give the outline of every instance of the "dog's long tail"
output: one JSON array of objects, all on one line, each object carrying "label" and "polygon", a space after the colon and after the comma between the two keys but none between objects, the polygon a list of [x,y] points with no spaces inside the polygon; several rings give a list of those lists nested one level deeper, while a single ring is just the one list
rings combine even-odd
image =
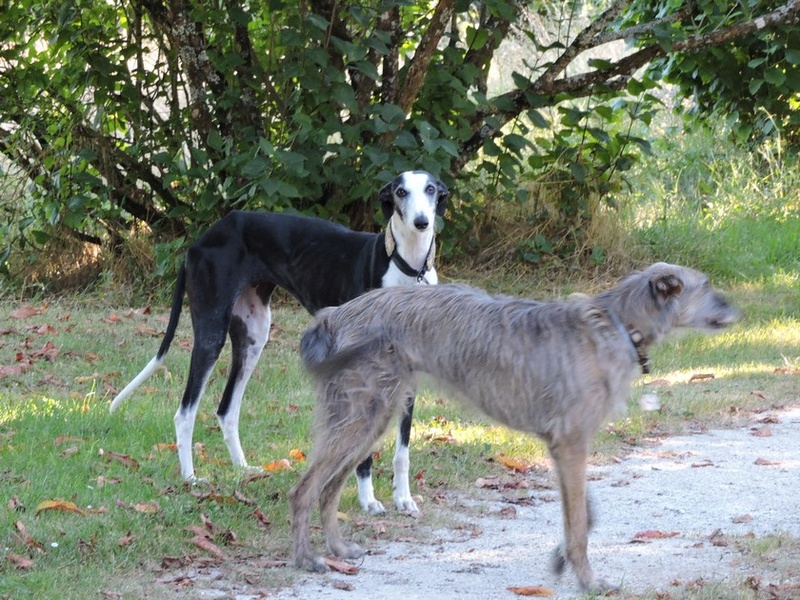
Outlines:
[{"label": "dog's long tail", "polygon": [[362,340],[342,350],[334,351],[335,336],[328,326],[324,317],[320,318],[318,313],[318,323],[306,331],[301,340],[300,353],[302,361],[306,369],[317,379],[323,379],[335,372],[343,369],[355,362],[376,354],[388,343],[385,336],[380,330],[363,334]]},{"label": "dog's long tail", "polygon": [[140,386],[163,362],[166,354],[174,338],[182,309],[186,280],[185,266],[182,264],[179,271],[176,282],[168,325],[164,337],[157,353],[144,368],[114,399],[109,408],[109,412],[114,412],[122,402]]}]

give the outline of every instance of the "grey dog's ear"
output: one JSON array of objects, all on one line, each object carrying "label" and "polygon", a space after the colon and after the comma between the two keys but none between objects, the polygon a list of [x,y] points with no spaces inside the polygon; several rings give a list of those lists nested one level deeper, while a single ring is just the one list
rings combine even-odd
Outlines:
[{"label": "grey dog's ear", "polygon": [[654,297],[666,299],[680,294],[683,288],[683,283],[681,279],[675,275],[669,273],[659,275],[650,280],[650,284],[651,292]]},{"label": "grey dog's ear", "polygon": [[393,186],[396,180],[392,180],[381,188],[378,195],[384,217],[388,220],[391,218],[394,210]]},{"label": "grey dog's ear", "polygon": [[445,184],[440,180],[436,179],[437,193],[437,202],[435,211],[438,216],[443,217],[446,211],[447,199],[449,195],[449,190]]}]

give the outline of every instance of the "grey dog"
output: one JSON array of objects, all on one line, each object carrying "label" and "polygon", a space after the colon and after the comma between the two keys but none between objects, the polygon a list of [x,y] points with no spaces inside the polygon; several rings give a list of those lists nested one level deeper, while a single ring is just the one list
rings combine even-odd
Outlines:
[{"label": "grey dog", "polygon": [[718,330],[736,321],[737,313],[709,284],[703,272],[659,262],[622,280],[617,286],[597,296],[546,302],[490,295],[478,289],[457,285],[412,288],[396,287],[372,291],[337,308],[321,310],[300,343],[303,362],[319,381],[315,439],[307,470],[290,493],[295,565],[317,572],[328,570],[324,560],[313,553],[310,540],[310,517],[313,504],[319,499],[320,515],[329,550],[341,558],[357,558],[365,553],[358,545],[342,538],[337,521],[338,503],[345,480],[386,429],[416,388],[415,373],[425,373],[457,392],[457,396],[506,426],[542,437],[548,448],[559,480],[564,524],[564,541],[557,550],[554,568],[559,574],[569,562],[584,590],[603,591],[611,586],[595,577],[587,557],[588,532],[591,526],[586,487],[587,460],[593,435],[609,416],[624,409],[632,381],[647,367],[647,350],[674,329]]}]

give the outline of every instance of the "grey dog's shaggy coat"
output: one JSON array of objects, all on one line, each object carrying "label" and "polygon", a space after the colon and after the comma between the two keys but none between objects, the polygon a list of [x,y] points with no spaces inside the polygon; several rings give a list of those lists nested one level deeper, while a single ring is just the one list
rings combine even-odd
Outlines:
[{"label": "grey dog's shaggy coat", "polygon": [[710,286],[702,272],[660,262],[623,280],[620,284],[599,296],[548,302],[492,296],[471,287],[453,285],[417,288],[389,288],[370,292],[337,308],[319,311],[316,324],[306,332],[301,344],[302,360],[319,381],[315,443],[307,471],[290,493],[295,563],[314,572],[327,570],[324,560],[312,553],[309,530],[312,505],[319,498],[322,522],[329,550],[341,558],[357,558],[364,553],[359,546],[342,538],[336,518],[340,494],[347,477],[383,433],[415,388],[414,373],[426,373],[457,392],[457,396],[508,427],[539,435],[546,443],[556,468],[562,499],[565,536],[557,555],[556,570],[560,572],[569,562],[584,590],[603,590],[609,585],[594,576],[586,554],[590,520],[586,491],[586,465],[592,437],[609,415],[624,407],[630,386],[645,365],[647,349],[674,329],[718,330],[736,320],[736,311]]}]

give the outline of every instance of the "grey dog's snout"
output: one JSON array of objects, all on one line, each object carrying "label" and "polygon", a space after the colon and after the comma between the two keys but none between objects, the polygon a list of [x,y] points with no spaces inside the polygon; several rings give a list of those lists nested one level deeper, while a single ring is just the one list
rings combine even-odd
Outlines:
[{"label": "grey dog's snout", "polygon": [[424,231],[429,225],[429,220],[425,215],[420,215],[415,218],[413,223],[417,230]]}]

